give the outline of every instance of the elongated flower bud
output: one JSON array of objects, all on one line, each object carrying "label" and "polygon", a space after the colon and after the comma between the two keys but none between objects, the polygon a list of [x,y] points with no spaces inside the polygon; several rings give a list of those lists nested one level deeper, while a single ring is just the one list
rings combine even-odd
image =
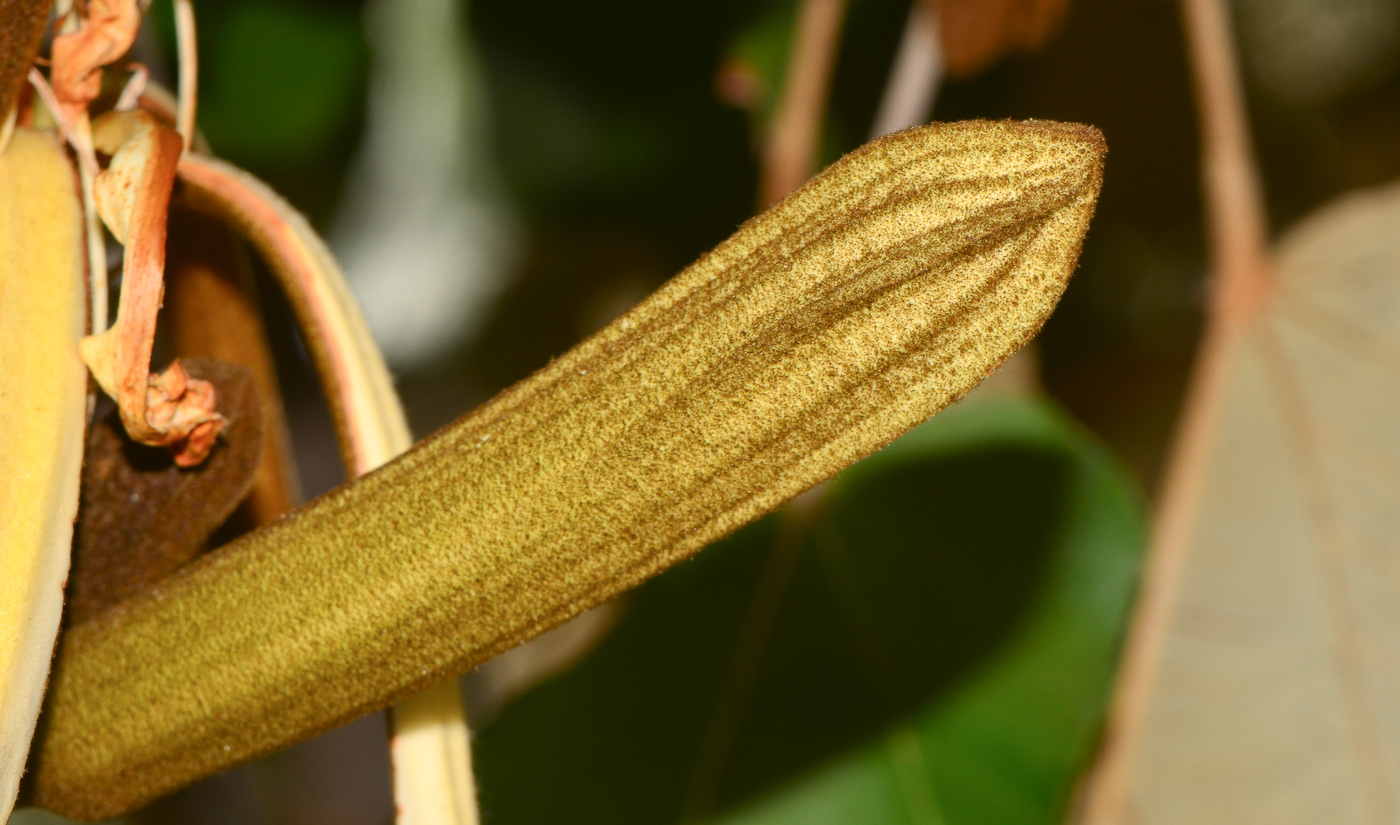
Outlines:
[{"label": "elongated flower bud", "polygon": [[840,161],[716,248],[625,315],[553,363],[382,468],[314,502],[286,520],[202,558],[148,595],[131,600],[65,636],[35,770],[36,801],[59,812],[94,818],[111,816],[198,778],[379,708],[493,656],[646,579],[882,446],[961,396],[1035,334],[1056,305],[1076,262],[1101,183],[1103,139],[1093,128],[1044,122],[975,122],[912,129],[876,141]]}]

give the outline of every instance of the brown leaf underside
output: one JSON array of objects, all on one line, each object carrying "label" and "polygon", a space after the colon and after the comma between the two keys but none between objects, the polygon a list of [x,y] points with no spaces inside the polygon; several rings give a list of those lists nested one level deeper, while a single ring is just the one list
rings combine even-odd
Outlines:
[{"label": "brown leaf underside", "polygon": [[197,560],[149,596],[133,599],[63,637],[45,730],[32,763],[36,801],[63,814],[97,818],[118,813],[199,778],[374,710],[496,655],[644,580],[878,448],[961,396],[1037,332],[1068,282],[1098,193],[1104,147],[1097,130],[1062,123],[975,123],[926,126],[878,140],[844,159],[740,231],[597,335],[385,467],[320,499],[283,521]]}]

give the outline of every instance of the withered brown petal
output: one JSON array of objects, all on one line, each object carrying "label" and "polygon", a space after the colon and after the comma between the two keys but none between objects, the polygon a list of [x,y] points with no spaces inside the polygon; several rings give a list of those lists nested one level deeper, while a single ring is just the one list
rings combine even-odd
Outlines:
[{"label": "withered brown petal", "polygon": [[1035,334],[1054,307],[1073,269],[1100,188],[1104,142],[1091,127],[1043,122],[969,122],[911,129],[873,142],[843,159],[737,233],[612,324],[532,376],[377,471],[324,496],[291,517],[195,561],[148,597],[133,599],[64,635],[45,728],[32,768],[37,802],[63,814],[108,817],[199,778],[377,709],[495,655],[644,580],[880,447],[961,396]]},{"label": "withered brown petal", "polygon": [[215,531],[249,493],[262,456],[264,431],[260,401],[249,370],[212,359],[192,358],[183,362],[192,376],[212,382],[218,392],[221,408],[230,421],[207,460],[196,468],[178,468],[167,451],[134,443],[126,434],[115,410],[91,428],[87,438],[73,560],[66,596],[67,622],[73,627],[87,621],[110,606],[147,589],[199,554]]}]

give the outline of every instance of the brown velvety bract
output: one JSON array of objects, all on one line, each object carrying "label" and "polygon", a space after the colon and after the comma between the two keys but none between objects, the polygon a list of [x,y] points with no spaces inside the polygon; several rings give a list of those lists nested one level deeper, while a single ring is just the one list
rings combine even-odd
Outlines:
[{"label": "brown velvety bract", "polygon": [[1014,52],[1032,53],[1040,49],[1057,28],[1067,12],[1068,0],[924,0],[935,8],[946,70],[951,77],[964,77],[977,74]]},{"label": "brown velvety bract", "polygon": [[52,683],[48,716],[31,765],[35,802],[66,815],[110,817],[199,778],[370,712],[486,660],[654,575],[882,446],[961,396],[1037,332],[1067,285],[1100,188],[1104,142],[1093,128],[1045,122],[973,122],[917,128],[882,138],[847,156],[706,255],[632,310],[542,370],[382,468],[317,500],[290,517],[191,563],[147,596],[131,599],[64,636]]},{"label": "brown velvety bract", "polygon": [[136,444],[127,436],[115,411],[91,427],[85,448],[79,517],[75,532],[73,561],[66,593],[66,620],[71,627],[85,622],[113,604],[144,591],[199,554],[210,537],[248,494],[262,457],[264,436],[261,405],[249,370],[221,362],[195,358],[184,362],[192,377],[210,381],[217,389],[220,406],[230,423],[207,459],[196,468],[177,468],[166,450]]},{"label": "brown velvety bract", "polygon": [[52,0],[0,0],[0,121],[5,118],[15,104],[42,40],[49,13],[53,6]]}]

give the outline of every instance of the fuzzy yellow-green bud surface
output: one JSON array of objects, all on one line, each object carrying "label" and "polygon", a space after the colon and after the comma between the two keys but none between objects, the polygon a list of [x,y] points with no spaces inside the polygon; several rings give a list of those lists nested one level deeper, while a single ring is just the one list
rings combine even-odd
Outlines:
[{"label": "fuzzy yellow-green bud surface", "polygon": [[59,625],[74,520],[77,511],[86,406],[86,374],[76,347],[85,330],[86,306],[81,213],[74,170],[56,139],[21,128],[0,157],[0,339],[5,349],[0,364],[0,822],[9,817],[39,711]]},{"label": "fuzzy yellow-green bud surface", "polygon": [[1033,335],[1050,315],[1073,270],[1100,189],[1104,143],[1093,128],[1044,122],[975,122],[918,128],[882,138],[843,159],[709,253],[597,335],[383,468],[325,496],[282,522],[206,556],[155,589],[65,634],[35,768],[36,801],[62,813],[91,818],[114,815],[205,775],[375,710],[496,655],[648,578],[881,447],[963,395]]}]

